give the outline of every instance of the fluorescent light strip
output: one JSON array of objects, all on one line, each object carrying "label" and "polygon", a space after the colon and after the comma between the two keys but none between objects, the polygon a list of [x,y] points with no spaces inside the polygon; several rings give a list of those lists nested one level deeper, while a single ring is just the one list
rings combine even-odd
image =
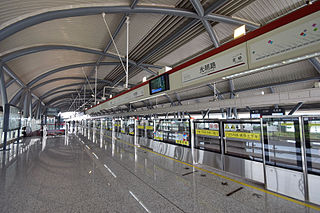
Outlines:
[{"label": "fluorescent light strip", "polygon": [[135,200],[137,200],[140,205],[148,212],[150,212],[138,198],[130,191],[128,192],[133,196]]},{"label": "fluorescent light strip", "polygon": [[319,56],[320,54],[320,52],[318,52],[313,54],[307,55],[300,57],[295,58],[284,61],[270,65],[265,66],[250,70],[249,70],[242,72],[227,76],[226,76],[221,79],[229,79],[241,76],[252,73],[269,69],[277,67],[282,66],[285,64],[289,64],[300,61],[315,57]]},{"label": "fluorescent light strip", "polygon": [[90,147],[86,145],[84,145],[88,148],[86,149],[90,149]]},{"label": "fluorescent light strip", "polygon": [[104,166],[114,177],[115,179],[117,177],[105,163]]}]

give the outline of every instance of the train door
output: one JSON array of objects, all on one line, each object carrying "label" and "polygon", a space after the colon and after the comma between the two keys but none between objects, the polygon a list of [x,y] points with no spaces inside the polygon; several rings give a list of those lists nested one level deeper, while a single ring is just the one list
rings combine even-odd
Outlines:
[{"label": "train door", "polygon": [[265,178],[266,188],[272,191],[302,200],[307,199],[307,180],[305,174],[305,157],[303,151],[304,144],[303,130],[301,123],[301,117],[295,116],[283,116],[279,117],[264,117],[262,121],[263,123],[263,142],[265,157]]},{"label": "train door", "polygon": [[304,116],[303,119],[304,133],[306,153],[307,173],[308,195],[309,201],[320,205],[320,198],[319,194],[320,190],[320,116]]}]

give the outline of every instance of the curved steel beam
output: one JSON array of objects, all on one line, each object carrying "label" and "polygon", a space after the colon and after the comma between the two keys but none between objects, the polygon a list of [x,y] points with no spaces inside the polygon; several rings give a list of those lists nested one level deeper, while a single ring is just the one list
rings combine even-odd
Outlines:
[{"label": "curved steel beam", "polygon": [[[46,72],[30,81],[28,84],[21,88],[20,89],[16,94],[10,101],[10,103],[13,103],[14,105],[21,95],[21,94],[25,87],[29,88],[33,86],[34,84],[43,79],[46,77],[59,72],[65,71],[65,70],[77,68],[89,66],[94,66],[97,64],[93,63],[83,63],[81,64],[75,64],[62,67]],[[120,65],[120,62],[101,62],[102,65]]]},{"label": "curved steel beam", "polygon": [[[110,53],[106,53],[102,51],[94,49],[88,48],[69,45],[42,45],[38,46],[34,46],[21,49],[8,53],[2,56],[1,57],[2,61],[5,62],[15,59],[19,57],[43,51],[54,50],[68,50],[81,52],[99,55],[119,60],[119,56],[115,54]],[[141,64],[141,66],[159,69],[161,69],[164,67],[155,65],[149,64]],[[132,60],[127,61],[132,65],[136,65],[137,63]],[[122,58],[123,61],[126,62],[126,58]]]},{"label": "curved steel beam", "polygon": [[[87,78],[77,77],[60,77],[62,78],[57,78],[51,79],[36,85],[37,86],[35,86],[29,89],[31,90],[31,91],[43,86],[50,83],[63,80],[69,80],[67,79],[74,80],[80,80],[85,81],[86,79]],[[107,80],[101,79],[97,79],[97,82],[100,83],[112,84],[112,82]],[[92,78],[87,79],[89,80],[93,81],[96,79]]]},{"label": "curved steel beam", "polygon": [[[59,101],[63,99],[67,99],[70,98],[71,100],[75,100],[72,97],[73,94],[76,98],[78,94],[77,92],[73,92],[73,93],[62,94],[62,95],[55,97],[46,102],[47,105],[49,105],[57,101]],[[86,95],[86,98],[90,97],[89,98],[93,97],[90,95],[89,95]]]},{"label": "curved steel beam", "polygon": [[137,6],[133,8],[129,6],[94,6],[90,7],[72,8],[58,10],[54,11],[50,11],[39,14],[23,19],[12,24],[4,28],[0,32],[0,41],[12,35],[17,32],[29,27],[48,21],[56,19],[72,17],[81,16],[95,15],[104,13],[108,14],[113,13],[126,13],[130,14],[135,13],[151,13],[165,15],[179,16],[198,19],[198,15],[195,13],[187,10],[168,7]]},{"label": "curved steel beam", "polygon": [[236,25],[246,25],[246,27],[252,30],[254,30],[260,27],[262,25],[255,23],[242,19],[238,18],[234,18],[227,16],[216,14],[209,14],[205,16],[204,15],[204,19],[209,20],[207,21],[212,21],[226,23]]},{"label": "curved steel beam", "polygon": [[[28,87],[32,87],[34,84],[48,76],[59,72],[65,71],[71,69],[79,68],[84,67],[96,66],[96,63],[94,62],[90,62],[92,63],[87,63],[75,64],[62,67],[57,68],[42,74],[39,76],[30,81],[27,85]],[[111,65],[119,65],[122,63],[118,62],[101,62],[101,64],[106,66]]]},{"label": "curved steel beam", "polygon": [[[45,99],[50,94],[53,92],[57,91],[57,90],[69,87],[72,87],[81,85],[85,84],[82,82],[80,83],[75,83],[69,84],[54,88],[48,91],[41,96],[40,95],[40,99]],[[90,82],[90,84],[95,84],[94,80],[93,82]]]},{"label": "curved steel beam", "polygon": [[[220,46],[219,40],[217,36],[217,34],[212,27],[208,20],[202,18],[201,21],[207,32],[212,42],[216,48]],[[200,0],[189,0],[192,4],[197,13],[200,17],[204,17],[205,13],[205,12],[201,3],[200,4]]]},{"label": "curved steel beam", "polygon": [[[69,8],[46,12],[25,18],[10,25],[1,29],[0,34],[0,41],[1,41],[17,32],[32,26],[48,21],[56,19],[72,17],[93,15],[102,14],[103,12],[108,14],[113,13],[125,13],[129,14],[140,13],[151,13],[164,15],[179,16],[195,19],[201,19],[196,13],[183,9],[168,7],[141,6],[137,6],[133,8],[129,6],[88,6],[90,7]],[[224,16],[218,15],[218,16],[210,14],[210,15],[204,17],[205,19],[220,22],[226,22],[234,24],[239,24],[239,20],[231,17]],[[248,28],[252,26],[252,22],[245,22],[248,24]],[[245,24],[242,21],[241,24]]]},{"label": "curved steel beam", "polygon": [[56,91],[52,93],[51,93],[44,98],[46,98],[51,97],[49,96],[55,95],[59,93],[69,92],[73,92],[76,90],[74,89],[66,89],[64,90]]}]

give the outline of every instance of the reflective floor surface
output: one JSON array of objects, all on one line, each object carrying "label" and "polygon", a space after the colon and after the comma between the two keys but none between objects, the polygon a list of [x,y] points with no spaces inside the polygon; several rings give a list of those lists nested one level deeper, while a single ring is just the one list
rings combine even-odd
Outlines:
[{"label": "reflective floor surface", "polygon": [[0,212],[256,212],[317,212],[317,210],[256,190],[192,167],[175,160],[161,156],[144,149],[130,145],[122,141],[98,134],[89,134],[89,139],[80,133],[70,133],[65,136],[26,139],[22,145],[11,145],[9,152],[1,152]]}]

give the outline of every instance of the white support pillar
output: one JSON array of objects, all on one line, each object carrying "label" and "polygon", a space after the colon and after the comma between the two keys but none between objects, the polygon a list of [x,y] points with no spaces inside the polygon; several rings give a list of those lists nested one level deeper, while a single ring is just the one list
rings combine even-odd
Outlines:
[{"label": "white support pillar", "polygon": [[129,20],[129,16],[126,17],[127,31],[127,47],[126,54],[127,58],[126,63],[126,88],[128,89],[129,72],[129,25],[130,21]]}]

